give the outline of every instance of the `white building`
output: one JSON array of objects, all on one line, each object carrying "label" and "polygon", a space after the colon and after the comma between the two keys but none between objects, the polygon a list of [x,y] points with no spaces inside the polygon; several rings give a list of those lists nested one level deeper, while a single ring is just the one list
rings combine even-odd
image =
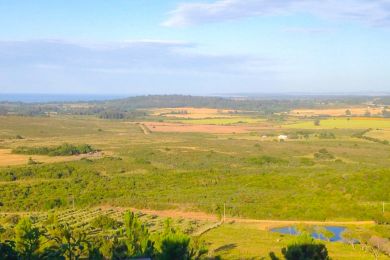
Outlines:
[{"label": "white building", "polygon": [[285,141],[289,138],[288,137],[287,135],[279,135],[278,138],[279,143],[280,142]]}]

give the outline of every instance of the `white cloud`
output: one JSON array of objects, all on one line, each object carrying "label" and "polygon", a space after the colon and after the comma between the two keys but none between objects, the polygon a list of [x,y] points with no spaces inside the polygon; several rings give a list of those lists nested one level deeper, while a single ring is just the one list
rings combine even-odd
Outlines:
[{"label": "white cloud", "polygon": [[227,73],[245,73],[251,70],[261,69],[262,66],[269,65],[269,61],[260,58],[241,55],[224,55],[202,54],[196,52],[195,44],[184,42],[147,40],[137,41],[129,41],[105,43],[97,43],[73,42],[57,40],[37,40],[33,41],[0,41],[0,67],[26,67],[31,66],[37,68],[68,68],[82,70],[119,71],[123,72],[128,71],[184,71],[188,72]]},{"label": "white cloud", "polygon": [[278,15],[298,12],[302,12],[328,18],[333,18],[349,20],[355,20],[373,25],[384,26],[390,25],[390,0],[220,0],[210,3],[183,3],[178,5],[177,8],[170,13],[170,17],[163,23],[164,26],[173,27],[187,26],[190,25],[239,19],[253,16]]},{"label": "white cloud", "polygon": [[272,71],[275,73],[277,64],[270,60],[259,57],[244,55],[218,55],[198,52],[195,44],[185,42],[148,40],[101,43],[72,42],[57,40],[32,40],[30,41],[0,41],[0,77],[3,76],[0,85],[0,91],[6,91],[11,92],[17,89],[28,91],[32,89],[46,93],[52,91],[62,92],[67,91],[77,92],[82,90],[92,92],[96,89],[101,88],[106,92],[121,93],[122,89],[132,89],[141,93],[147,90],[152,93],[158,89],[180,93],[184,89],[188,90],[196,86],[210,86],[214,85],[216,90],[226,85],[241,83],[244,78],[251,78],[254,83],[268,78]]}]

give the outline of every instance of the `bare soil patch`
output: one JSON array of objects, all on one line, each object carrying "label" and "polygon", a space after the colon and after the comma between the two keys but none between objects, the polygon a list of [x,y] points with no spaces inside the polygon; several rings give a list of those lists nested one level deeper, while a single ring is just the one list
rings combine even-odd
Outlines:
[{"label": "bare soil patch", "polygon": [[102,153],[98,153],[86,154],[71,156],[59,156],[51,157],[53,156],[33,155],[13,154],[11,149],[0,149],[0,167],[5,166],[24,165],[28,163],[29,158],[33,159],[35,161],[45,163],[49,163],[69,161],[79,160],[83,158],[100,158],[102,155]]},{"label": "bare soil patch", "polygon": [[201,124],[199,125],[195,125],[175,123],[151,122],[145,122],[144,125],[152,132],[171,132],[188,133],[192,132],[205,133],[218,133],[222,134],[243,133],[248,133],[253,132],[259,130],[265,129],[265,127],[255,126],[227,125],[205,125]]}]

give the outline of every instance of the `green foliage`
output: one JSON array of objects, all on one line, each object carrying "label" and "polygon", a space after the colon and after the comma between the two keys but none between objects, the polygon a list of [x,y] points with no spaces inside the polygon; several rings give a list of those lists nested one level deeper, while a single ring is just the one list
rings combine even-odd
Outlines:
[{"label": "green foliage", "polygon": [[282,253],[287,260],[329,260],[328,252],[325,245],[319,243],[315,243],[308,233],[304,233],[298,237],[296,242],[293,243],[282,249]]},{"label": "green foliage", "polygon": [[322,132],[317,136],[321,139],[335,139],[336,137],[334,133],[330,132]]},{"label": "green foliage", "polygon": [[[194,239],[176,230],[170,221],[166,221],[166,227],[162,233],[156,233],[153,240],[144,223],[143,224],[133,212],[126,212],[124,216],[124,230],[109,236],[92,236],[82,230],[73,228],[69,223],[59,224],[54,214],[45,223],[45,229],[39,230],[32,222],[30,218],[25,218],[21,219],[15,229],[15,241],[9,240],[0,243],[0,259],[65,259],[69,260],[84,259],[122,259],[147,258],[156,257],[156,259],[200,259],[207,251],[204,242],[198,239]],[[102,218],[98,221],[94,220],[93,222],[104,223],[108,222],[112,224],[112,220],[106,218]],[[155,240],[160,244],[159,248],[155,247]]]},{"label": "green foliage", "polygon": [[91,145],[85,144],[79,145],[77,146],[65,143],[61,145],[56,147],[19,147],[12,150],[13,153],[18,154],[37,155],[60,156],[65,156],[74,155],[85,154],[99,151],[89,146]]},{"label": "green foliage", "polygon": [[100,215],[92,220],[91,222],[91,226],[105,230],[113,229],[117,229],[120,225],[121,223],[113,219],[108,216],[104,215]]},{"label": "green foliage", "polygon": [[288,164],[288,161],[283,159],[266,155],[265,155],[258,157],[254,158],[250,158],[249,161],[254,164],[261,165],[272,165],[270,164],[283,165]]},{"label": "green foliage", "polygon": [[207,255],[208,250],[204,241],[197,237],[193,239],[179,231],[174,228],[170,219],[167,219],[164,225],[164,229],[162,233],[158,236],[159,250],[158,259],[165,260],[196,260],[201,259],[206,253]]},{"label": "green foliage", "polygon": [[69,260],[78,259],[82,256],[87,254],[88,250],[88,242],[86,233],[82,232],[76,232],[71,228],[69,224],[62,224],[54,227],[48,235],[50,241],[53,241],[52,245],[45,250],[45,255],[48,257],[62,256]]},{"label": "green foliage", "polygon": [[30,218],[22,218],[16,226],[15,229],[15,238],[16,248],[20,253],[23,258],[28,260],[37,258],[38,251],[40,244],[40,239],[41,233],[39,229],[33,226],[33,224]]},{"label": "green foliage", "polygon": [[314,155],[315,158],[321,160],[329,160],[334,159],[334,155],[331,154],[327,149],[323,148],[321,149],[316,153]]},{"label": "green foliage", "polygon": [[190,238],[187,236],[183,234],[177,233],[173,233],[166,235],[163,239],[161,243],[161,253],[159,257],[159,259],[164,260],[190,260],[191,258],[189,245],[190,243]]},{"label": "green foliage", "polygon": [[126,212],[124,216],[125,236],[125,243],[127,247],[127,252],[130,257],[144,257],[153,255],[154,249],[154,242],[150,238],[149,232],[145,226],[139,220],[136,215],[132,212]]},{"label": "green foliage", "polygon": [[15,242],[13,241],[6,241],[4,242],[0,242],[0,259],[9,260],[18,260],[18,254],[15,248]]}]

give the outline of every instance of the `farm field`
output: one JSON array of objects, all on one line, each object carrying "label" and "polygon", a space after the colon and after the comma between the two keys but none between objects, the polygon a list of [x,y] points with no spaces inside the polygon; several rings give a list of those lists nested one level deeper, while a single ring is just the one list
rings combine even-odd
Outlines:
[{"label": "farm field", "polygon": [[314,124],[314,120],[305,120],[286,124],[283,126],[287,128],[306,129],[351,129],[386,128],[390,128],[390,119],[384,118],[371,118],[355,117],[347,118],[336,118],[324,119],[320,120],[320,124],[317,126]]},{"label": "farm field", "polygon": [[143,122],[143,126],[144,125],[152,132],[160,132],[173,133],[177,132],[188,133],[204,133],[219,134],[242,133],[248,133],[267,128],[267,126],[237,125],[230,125],[208,124],[201,124],[184,122],[180,123],[175,123],[163,122],[165,123],[157,122]]},{"label": "farm field", "polygon": [[[219,222],[224,211],[226,215],[226,223],[200,235],[208,244],[210,256],[220,256],[224,259],[267,259],[271,251],[281,258],[281,249],[295,240],[294,236],[274,234],[269,231],[271,227],[291,225],[298,223],[334,223],[347,226],[357,223],[373,234],[386,236],[390,230],[388,225],[379,224],[384,204],[387,209],[390,201],[388,190],[390,179],[390,146],[355,137],[359,133],[368,128],[387,129],[388,119],[352,118],[320,119],[320,126],[314,126],[313,120],[296,119],[270,120],[260,116],[258,123],[249,122],[230,125],[206,124],[207,120],[224,120],[220,118],[210,119],[182,119],[183,123],[174,123],[139,120],[106,120],[88,116],[75,116],[53,115],[49,117],[28,117],[8,116],[0,117],[0,145],[2,153],[0,157],[0,213],[3,225],[7,227],[7,216],[33,212],[38,218],[38,223],[43,223],[49,212],[55,212],[60,216],[73,215],[77,225],[93,233],[102,234],[99,230],[89,228],[89,222],[99,215],[108,215],[119,221],[127,208],[136,212],[142,211],[140,217],[153,232],[160,230],[165,219],[172,218],[176,226],[192,236]],[[11,150],[20,147],[54,147],[65,143],[74,144],[89,144],[103,152],[97,158],[57,157],[34,155],[12,154]],[[371,259],[369,253],[340,242],[325,242],[332,259]],[[278,134],[286,134],[290,138],[284,142],[275,141]],[[29,156],[42,163],[35,165],[27,165]],[[201,125],[183,122],[205,120]],[[376,129],[366,134],[374,134]],[[387,259],[383,254],[379,259]]]},{"label": "farm field", "polygon": [[0,149],[0,167],[3,166],[26,165],[30,159],[37,162],[42,163],[49,163],[62,162],[78,160],[85,159],[93,159],[100,158],[101,154],[100,153],[88,155],[63,156],[58,156],[54,157],[41,155],[36,155],[30,156],[32,155],[13,154],[11,149]]},{"label": "farm field", "polygon": [[367,133],[366,136],[376,138],[378,139],[390,141],[390,128],[385,128],[387,129],[374,129]]},{"label": "farm field", "polygon": [[179,123],[190,124],[198,124],[203,125],[201,124],[208,125],[222,125],[243,124],[252,124],[263,123],[267,120],[262,118],[242,117],[234,117],[230,118],[215,118],[195,119],[180,119],[182,120],[172,119],[167,122]]},{"label": "farm field", "polygon": [[295,109],[289,112],[290,115],[295,116],[302,116],[300,117],[309,116],[319,116],[323,115],[332,116],[346,116],[346,111],[349,110],[352,116],[363,116],[367,113],[368,113],[372,116],[377,116],[382,114],[383,107],[378,107],[345,107],[343,108],[321,109]]},{"label": "farm field", "polygon": [[163,108],[155,109],[151,110],[152,115],[157,116],[171,117],[178,118],[200,119],[209,118],[233,118],[237,115],[235,115],[238,111],[234,110],[220,109],[205,108],[183,107],[179,107],[175,108]]}]

